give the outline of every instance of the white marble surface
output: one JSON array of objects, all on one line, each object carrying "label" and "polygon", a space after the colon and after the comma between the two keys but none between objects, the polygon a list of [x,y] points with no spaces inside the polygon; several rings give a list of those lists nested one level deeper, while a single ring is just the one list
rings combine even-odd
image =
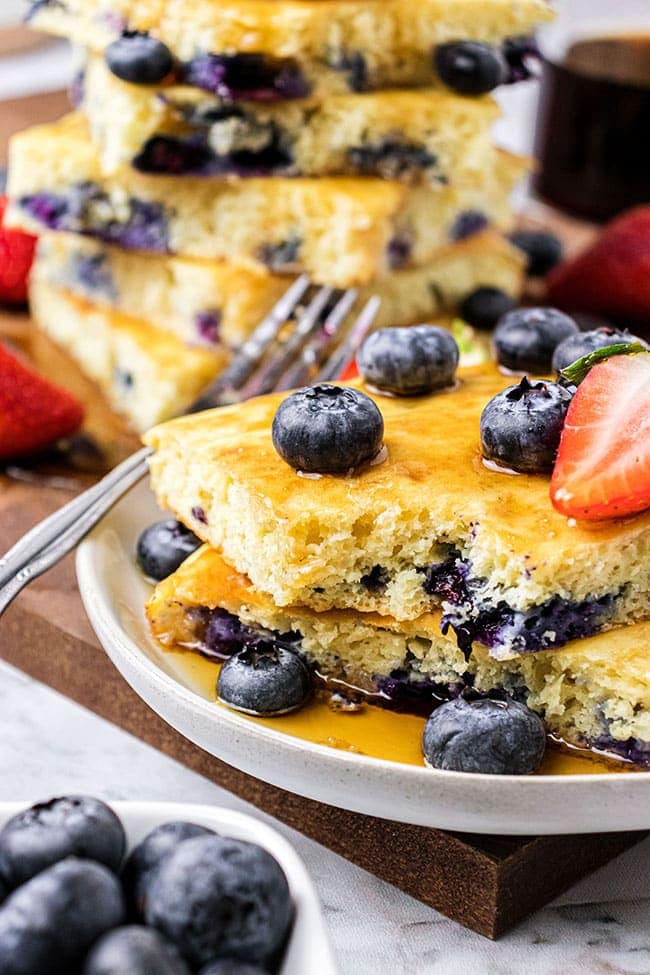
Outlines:
[{"label": "white marble surface", "polygon": [[[647,975],[650,971],[650,898],[648,876],[650,842],[624,855],[496,943],[486,941],[273,820],[273,824],[288,836],[304,859],[321,895],[343,975],[477,975]],[[70,791],[90,792],[109,800],[128,799],[182,801],[219,804],[261,814],[223,790],[15,670],[0,665],[0,800],[32,800]]]}]

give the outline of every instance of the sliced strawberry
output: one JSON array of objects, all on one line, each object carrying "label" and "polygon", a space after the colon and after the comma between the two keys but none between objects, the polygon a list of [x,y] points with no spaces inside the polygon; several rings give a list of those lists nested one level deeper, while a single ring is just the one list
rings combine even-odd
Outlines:
[{"label": "sliced strawberry", "polygon": [[37,238],[20,231],[3,227],[4,214],[7,202],[6,197],[0,195],[0,303],[11,304],[23,304],[27,301],[28,280],[34,258],[34,254]]},{"label": "sliced strawberry", "polygon": [[640,353],[635,355],[615,357],[595,366],[580,385],[569,407],[551,483],[551,500],[557,510],[570,517],[587,520],[598,520],[633,515],[650,507],[650,353]]},{"label": "sliced strawberry", "polygon": [[569,312],[584,312],[650,326],[650,206],[641,206],[626,212],[607,226],[592,246],[575,258],[554,269],[547,279],[547,294],[550,302]]},{"label": "sliced strawberry", "polygon": [[52,384],[25,365],[0,344],[0,460],[37,451],[70,434],[78,428],[83,418],[83,408],[79,401],[65,390]]}]

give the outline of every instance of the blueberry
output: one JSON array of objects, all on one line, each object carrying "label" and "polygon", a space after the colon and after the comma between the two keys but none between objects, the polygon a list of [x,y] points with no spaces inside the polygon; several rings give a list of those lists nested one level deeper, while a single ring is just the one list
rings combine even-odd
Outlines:
[{"label": "blueberry", "polygon": [[426,725],[423,737],[423,751],[428,764],[438,769],[487,774],[529,774],[539,769],[545,750],[545,732],[543,723],[535,712],[511,699],[503,700],[482,699],[469,701],[461,697],[442,705],[433,712]]},{"label": "blueberry", "polygon": [[171,519],[157,523],[142,531],[137,544],[137,558],[138,564],[146,576],[157,581],[163,580],[176,571],[186,559],[203,544],[200,539],[180,522]]},{"label": "blueberry", "polygon": [[0,908],[0,972],[4,975],[56,975],[75,971],[91,946],[101,935],[122,923],[124,919],[124,903],[119,881],[105,866],[92,861],[70,859],[48,868],[17,889]]},{"label": "blueberry", "polygon": [[0,832],[0,871],[10,887],[15,888],[51,865],[69,856],[75,856],[100,862],[118,872],[127,846],[123,825],[113,811],[98,799],[82,796],[70,796],[39,803],[11,818]]},{"label": "blueberry", "polygon": [[106,934],[95,944],[87,958],[81,975],[143,975],[190,975],[190,970],[174,946],[157,931],[136,925],[118,928]]},{"label": "blueberry", "polygon": [[607,327],[602,327],[586,332],[580,332],[567,338],[557,346],[553,355],[552,365],[553,369],[558,372],[584,356],[598,349],[619,344],[629,344],[643,341],[629,332]]},{"label": "blueberry", "polygon": [[219,699],[233,709],[250,713],[269,716],[286,713],[301,708],[310,696],[312,687],[311,675],[307,666],[298,654],[284,647],[268,643],[247,647],[231,657],[223,664],[218,679],[217,690]]},{"label": "blueberry", "polygon": [[465,240],[481,232],[489,226],[490,221],[487,215],[478,209],[467,209],[469,210],[460,211],[455,218],[449,230],[448,235],[451,240],[456,242]]},{"label": "blueberry", "polygon": [[481,286],[466,296],[459,308],[459,312],[463,320],[475,328],[481,330],[493,330],[502,316],[516,307],[516,302],[510,295],[497,288],[489,286]]},{"label": "blueberry", "polygon": [[448,43],[436,47],[434,51],[434,66],[442,82],[453,91],[463,95],[480,95],[491,91],[504,82],[508,75],[508,67],[504,57],[498,49],[484,42],[468,40]]},{"label": "blueberry", "polygon": [[310,93],[310,87],[298,62],[291,58],[281,58],[249,52],[241,52],[234,54],[202,54],[181,66],[181,79],[185,85],[194,86],[213,93],[230,102],[234,100],[260,101],[264,102],[307,97]]},{"label": "blueberry", "polygon": [[544,375],[552,372],[552,360],[555,349],[564,339],[578,331],[578,327],[573,319],[554,308],[540,307],[512,310],[500,319],[494,333],[494,347],[499,364],[509,370],[523,373],[528,372],[537,375]]},{"label": "blueberry", "polygon": [[544,276],[559,263],[563,254],[562,242],[552,233],[540,231],[518,231],[511,234],[509,238],[512,243],[527,256],[527,273],[531,276]]},{"label": "blueberry", "polygon": [[210,345],[214,345],[218,343],[220,339],[220,329],[222,321],[222,315],[221,311],[216,309],[196,313],[194,320],[195,325],[199,338]]},{"label": "blueberry", "polygon": [[387,138],[378,142],[364,141],[361,145],[352,147],[347,150],[347,161],[354,170],[360,174],[378,176],[385,179],[414,180],[425,170],[434,167],[438,158],[420,144],[401,141],[396,138]]},{"label": "blueberry", "polygon": [[287,240],[276,243],[262,244],[258,250],[258,258],[270,271],[280,273],[289,272],[299,264],[302,241],[300,237],[294,236]]},{"label": "blueberry", "polygon": [[143,917],[147,891],[162,862],[180,843],[197,836],[214,835],[214,831],[200,825],[181,821],[162,824],[149,833],[131,852],[122,870],[122,881],[130,915],[139,920]]},{"label": "blueberry", "polygon": [[519,385],[510,387],[500,392],[489,401],[482,413],[480,423],[481,443],[484,457],[516,471],[530,473],[548,473],[553,468],[567,411],[572,398],[572,391],[554,382],[538,382],[531,384],[525,376]]},{"label": "blueberry", "polygon": [[126,31],[106,48],[105,59],[107,66],[112,73],[121,80],[135,84],[156,84],[164,80],[171,72],[174,66],[174,60],[170,50],[165,44],[146,33]]},{"label": "blueberry", "polygon": [[272,427],[273,444],[280,455],[291,467],[304,472],[328,474],[343,474],[373,459],[381,449],[384,430],[383,417],[374,402],[362,392],[351,388],[329,385],[319,385],[298,390],[285,399],[276,412]]},{"label": "blueberry", "polygon": [[359,93],[368,90],[370,82],[368,64],[363,54],[357,51],[335,50],[329,60],[329,66],[335,71],[348,74],[348,86],[351,91]]},{"label": "blueberry", "polygon": [[284,942],[289,930],[293,912],[289,888],[283,870],[269,853],[254,844],[215,836],[194,838],[183,843],[164,861],[150,889],[146,913],[147,923],[161,931],[175,944],[191,965],[199,967],[221,958],[235,957],[243,961],[262,962],[274,955]]},{"label": "blueberry", "polygon": [[509,37],[504,41],[502,49],[504,57],[508,66],[508,75],[506,79],[506,84],[511,84],[526,80],[532,77],[537,77],[539,73],[539,66],[543,59],[539,46],[534,36],[524,36]]},{"label": "blueberry", "polygon": [[386,257],[390,270],[398,270],[407,266],[412,256],[413,250],[413,238],[408,232],[400,231],[388,242],[386,250]]},{"label": "blueberry", "polygon": [[237,959],[223,959],[212,963],[200,970],[199,975],[268,975],[268,971],[258,966],[238,961]]},{"label": "blueberry", "polygon": [[383,328],[371,334],[364,342],[357,356],[358,367],[364,379],[380,390],[406,396],[428,393],[452,384],[459,361],[459,351],[456,341],[446,329],[436,326],[423,324],[415,326]]}]

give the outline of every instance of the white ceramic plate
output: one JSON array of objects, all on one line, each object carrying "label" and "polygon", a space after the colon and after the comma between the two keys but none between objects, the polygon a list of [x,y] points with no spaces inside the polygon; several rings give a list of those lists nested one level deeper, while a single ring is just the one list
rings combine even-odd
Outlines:
[{"label": "white ceramic plate", "polygon": [[179,732],[211,754],[252,775],[290,791],[332,805],[383,818],[437,828],[493,834],[553,834],[650,829],[650,773],[630,773],[523,777],[476,775],[436,771],[372,758],[296,739],[215,705],[175,673],[171,661],[149,636],[142,608],[150,591],[133,561],[136,541],[143,528],[162,517],[148,488],[143,483],[128,495],[80,547],[77,563],[79,586],[89,618],[103,646],[122,675],[151,708]]},{"label": "white ceramic plate", "polygon": [[[289,843],[272,828],[247,815],[221,808],[194,804],[130,802],[119,802],[110,804],[120,818],[126,830],[129,850],[157,826],[170,821],[185,820],[213,829],[221,835],[258,844],[269,851],[282,866],[288,881],[296,911],[296,916],[285,958],[279,975],[304,975],[308,972],[318,975],[337,975],[339,970],[335,962],[318,897],[305,867]],[[29,806],[29,802],[15,803],[0,803],[0,827],[11,817]]]}]

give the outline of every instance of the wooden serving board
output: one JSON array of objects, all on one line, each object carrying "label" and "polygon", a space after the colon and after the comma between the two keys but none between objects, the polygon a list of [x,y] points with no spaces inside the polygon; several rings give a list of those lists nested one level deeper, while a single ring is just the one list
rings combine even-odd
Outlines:
[{"label": "wooden serving board", "polygon": [[[123,680],[101,648],[84,613],[76,585],[72,557],[68,559],[25,591],[0,622],[0,657],[120,727],[338,853],[477,932],[494,939],[588,873],[642,839],[645,833],[631,833],[554,837],[493,837],[456,834],[376,819],[307,800],[261,782],[221,762],[184,739],[148,708]],[[27,353],[40,370],[72,389],[88,405],[85,430],[91,440],[75,452],[76,468],[58,458],[45,460],[31,468],[13,466],[0,476],[0,552],[5,551],[30,527],[93,481],[103,466],[110,466],[138,444],[72,363],[43,337],[35,335],[26,315],[0,313],[0,334]],[[66,108],[62,94],[0,105],[0,161],[3,157],[3,140],[12,130],[59,115]],[[101,455],[88,449],[89,443],[100,444]]]},{"label": "wooden serving board", "polygon": [[18,23],[0,27],[0,56],[7,56],[21,54],[47,47],[55,43],[55,39],[45,34],[31,30],[24,24]]}]

